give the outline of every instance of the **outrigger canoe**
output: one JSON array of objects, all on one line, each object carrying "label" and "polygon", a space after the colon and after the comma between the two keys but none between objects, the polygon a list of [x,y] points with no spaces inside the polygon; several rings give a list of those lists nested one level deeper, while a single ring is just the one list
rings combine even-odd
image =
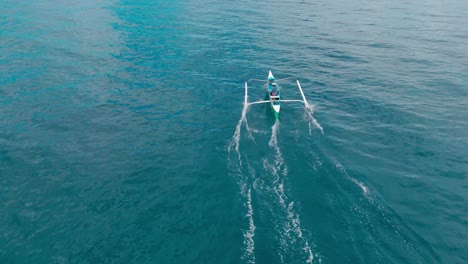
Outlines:
[{"label": "outrigger canoe", "polygon": [[[303,100],[284,100],[281,98],[280,89],[278,82],[273,75],[271,71],[269,71],[267,82],[267,88],[269,100],[265,100],[253,102],[248,103],[248,82],[253,81],[264,81],[262,80],[254,79],[248,80],[250,81],[245,82],[245,98],[244,105],[249,106],[255,104],[270,103],[271,107],[276,118],[278,119],[281,107],[281,103],[286,102],[302,102],[306,106],[308,104],[303,92],[300,84],[298,80],[296,80],[296,83],[300,92],[302,96]],[[281,80],[289,79],[293,77],[291,77],[280,79]]]}]

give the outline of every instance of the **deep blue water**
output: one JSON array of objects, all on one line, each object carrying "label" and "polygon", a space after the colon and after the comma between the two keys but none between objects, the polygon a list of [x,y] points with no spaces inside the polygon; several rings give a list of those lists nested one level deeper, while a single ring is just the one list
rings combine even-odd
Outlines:
[{"label": "deep blue water", "polygon": [[[22,1],[0,0],[0,263],[440,263],[466,263],[468,259],[468,2],[459,0],[385,1],[211,1],[207,0],[147,1]],[[253,105],[244,109],[244,81],[252,78],[265,79],[270,69],[278,79],[292,76],[300,80],[310,107],[291,103],[282,105],[280,120],[276,121],[268,105]],[[302,98],[293,80],[280,82],[284,99]],[[263,83],[249,83],[250,102],[265,98]]]}]

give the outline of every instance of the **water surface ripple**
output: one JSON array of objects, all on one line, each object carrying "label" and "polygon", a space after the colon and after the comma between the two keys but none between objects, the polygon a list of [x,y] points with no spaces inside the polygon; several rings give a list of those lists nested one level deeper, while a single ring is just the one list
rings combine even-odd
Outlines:
[{"label": "water surface ripple", "polygon": [[[467,131],[468,96],[468,5],[466,1],[322,1],[217,1],[207,0],[147,1],[109,0],[72,2],[3,0],[0,8],[0,263],[466,263],[468,243]],[[269,69],[279,78],[298,77],[311,106],[283,104],[280,121],[276,121],[267,105],[255,105],[243,110],[244,80],[265,78]],[[282,82],[282,95],[287,99],[302,98],[293,81]],[[266,95],[261,84],[251,84],[249,101],[262,100]]]}]

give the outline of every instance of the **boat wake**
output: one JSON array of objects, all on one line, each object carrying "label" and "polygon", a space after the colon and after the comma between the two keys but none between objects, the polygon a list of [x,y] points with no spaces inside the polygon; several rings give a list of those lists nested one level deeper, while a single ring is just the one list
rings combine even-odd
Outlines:
[{"label": "boat wake", "polygon": [[276,218],[281,220],[281,222],[277,223],[277,230],[280,236],[281,247],[280,258],[282,262],[289,263],[294,261],[299,257],[305,259],[306,263],[312,263],[314,256],[312,249],[304,235],[299,216],[294,207],[294,202],[288,196],[285,190],[285,180],[288,175],[288,168],[283,159],[278,143],[279,119],[275,123],[272,127],[272,135],[268,145],[274,150],[271,155],[264,159],[263,163],[264,171],[273,176],[272,182],[268,182],[270,187],[264,189],[273,191],[276,201],[280,208],[282,215],[277,215]]},{"label": "boat wake", "polygon": [[[380,250],[375,252],[381,259],[387,256],[391,256],[396,252],[403,251],[407,257],[416,260],[415,263],[439,263],[442,261],[429,243],[420,235],[392,207],[376,197],[375,193],[372,193],[364,183],[349,175],[344,166],[335,161],[336,169],[348,180],[356,184],[362,191],[364,198],[363,200],[361,195],[350,199],[351,214],[359,221],[361,230],[367,233],[368,241],[366,244]],[[390,250],[387,245],[393,245]],[[385,236],[384,242],[380,239]]]},{"label": "boat wake", "polygon": [[[244,109],[231,141],[228,147],[228,165],[230,174],[237,180],[245,213],[245,220],[243,230],[243,251],[242,260],[247,263],[256,263],[255,250],[256,242],[255,237],[257,228],[255,218],[259,224],[273,225],[274,232],[268,240],[274,239],[278,246],[273,246],[272,254],[276,254],[280,263],[289,263],[301,260],[307,263],[314,262],[318,255],[314,255],[312,248],[301,225],[301,221],[294,202],[287,193],[287,184],[288,168],[283,158],[278,142],[279,120],[271,127],[271,137],[268,144],[272,151],[262,158],[263,166],[262,171],[255,171],[246,155],[240,151],[241,130],[246,121],[246,115],[247,109]],[[259,239],[260,247],[269,247],[267,242]],[[266,210],[270,212],[271,217],[266,217],[261,212]],[[254,205],[252,201],[254,196],[259,203]]]},{"label": "boat wake", "polygon": [[314,117],[313,115],[314,111],[314,109],[313,105],[308,104],[310,103],[305,102],[305,118],[308,122],[309,128],[309,133],[311,136],[313,128],[314,129],[318,129],[321,133],[322,134],[324,133],[322,127]]},{"label": "boat wake", "polygon": [[369,188],[363,184],[363,183],[356,179],[350,176],[346,171],[344,167],[340,163],[336,163],[336,167],[338,171],[342,173],[346,178],[354,183],[360,187],[364,195],[368,198],[369,198]]},{"label": "boat wake", "polygon": [[[321,255],[315,251],[316,246],[310,240],[310,232],[303,226],[299,209],[291,194],[288,166],[282,154],[278,135],[280,126],[278,119],[271,128],[271,137],[263,147],[269,150],[251,152],[241,151],[240,141],[244,139],[255,141],[254,134],[258,141],[269,139],[264,136],[270,132],[266,129],[262,130],[250,129],[247,120],[248,105],[244,104],[242,114],[228,147],[228,165],[229,173],[236,181],[239,186],[239,191],[243,213],[241,233],[243,238],[241,263],[267,262],[292,263],[300,262],[313,263],[322,263]],[[392,252],[385,250],[385,243],[376,238],[384,237],[402,250],[420,260],[427,260],[421,249],[412,241],[418,241],[424,244],[426,249],[430,254],[429,259],[440,260],[428,243],[398,216],[394,210],[384,204],[380,204],[376,197],[363,182],[354,177],[353,173],[349,173],[338,161],[332,160],[333,166],[342,175],[342,179],[353,182],[356,186],[345,184],[361,191],[358,195],[344,195],[349,203],[350,215],[359,221],[359,230],[366,232],[366,242],[376,248],[379,258],[383,259],[387,255],[391,256]],[[323,129],[313,116],[314,110],[313,106],[306,103],[304,116],[309,125],[309,135],[315,128],[323,134]],[[310,165],[318,173],[323,165],[322,159],[316,158]],[[241,136],[244,124],[248,135]],[[376,223],[381,223],[385,228],[377,228]],[[259,158],[257,153],[265,153]],[[262,148],[260,143],[256,148]]]},{"label": "boat wake", "polygon": [[242,258],[245,259],[250,263],[255,263],[254,246],[254,238],[256,226],[255,226],[253,218],[253,210],[252,203],[251,188],[248,188],[246,184],[241,184],[241,192],[242,196],[246,199],[245,204],[246,209],[247,207],[247,212],[245,216],[247,219],[249,225],[247,229],[243,233],[244,241],[245,253]]},{"label": "boat wake", "polygon": [[237,155],[240,167],[242,167],[241,155],[240,154],[239,149],[240,139],[242,124],[246,123],[245,124],[250,138],[253,139],[252,133],[250,131],[247,120],[246,115],[247,115],[248,105],[244,103],[243,111],[242,109],[241,117],[236,127],[235,132],[231,141],[228,148],[229,153],[231,153],[231,150],[234,149]]},{"label": "boat wake", "polygon": [[248,263],[255,263],[255,253],[254,255],[255,244],[254,237],[256,228],[254,220],[254,209],[252,203],[252,189],[250,180],[254,176],[249,174],[254,172],[246,161],[247,173],[245,173],[242,164],[241,156],[239,152],[235,150],[235,155],[231,156],[231,149],[230,151],[228,164],[230,173],[236,179],[239,186],[242,200],[243,207],[245,208],[246,212],[244,216],[246,221],[245,227],[244,227],[242,232],[243,236],[243,252],[242,259]]},{"label": "boat wake", "polygon": [[237,179],[240,189],[240,193],[243,200],[243,204],[247,211],[245,215],[248,225],[243,232],[243,238],[244,252],[242,259],[249,263],[255,263],[255,256],[254,252],[255,246],[254,239],[256,227],[254,221],[254,212],[252,204],[252,190],[250,186],[249,180],[252,176],[253,170],[247,162],[247,173],[244,173],[245,169],[243,168],[242,157],[239,148],[242,125],[245,124],[247,129],[249,132],[249,137],[253,139],[253,137],[249,129],[246,117],[248,106],[245,104],[239,121],[236,127],[236,129],[228,148],[228,165],[230,173],[233,177]]}]

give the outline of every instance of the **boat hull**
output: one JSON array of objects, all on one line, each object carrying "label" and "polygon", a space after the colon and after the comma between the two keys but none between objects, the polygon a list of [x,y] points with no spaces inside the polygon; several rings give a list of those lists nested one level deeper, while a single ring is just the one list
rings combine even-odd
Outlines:
[{"label": "boat hull", "polygon": [[[268,93],[270,101],[271,107],[273,111],[276,118],[279,118],[280,108],[281,110],[281,104],[280,99],[281,101],[280,91],[275,79],[271,71],[269,71],[268,79],[267,84]],[[270,80],[273,80],[273,83],[278,87],[276,90],[276,95],[272,95],[272,93],[274,89],[271,83],[270,84]]]}]

